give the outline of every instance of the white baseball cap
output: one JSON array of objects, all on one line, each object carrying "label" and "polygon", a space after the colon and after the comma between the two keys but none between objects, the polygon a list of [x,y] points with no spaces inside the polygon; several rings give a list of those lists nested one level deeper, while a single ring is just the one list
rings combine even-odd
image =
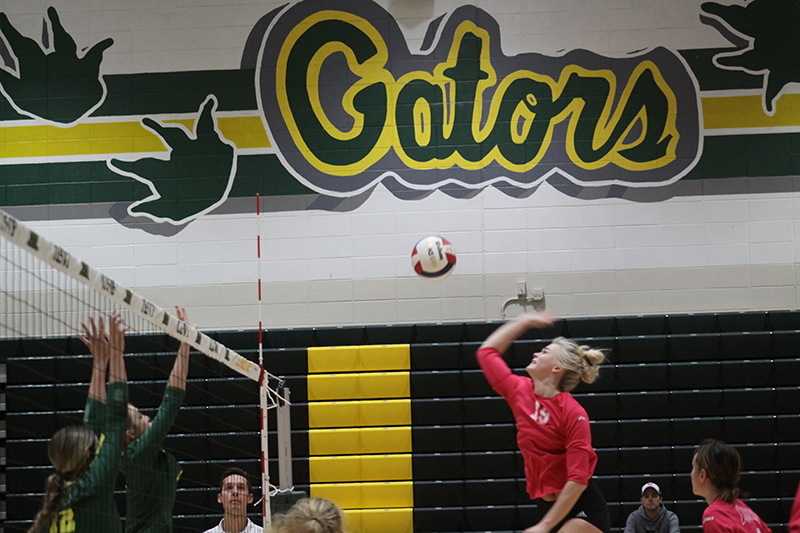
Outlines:
[{"label": "white baseball cap", "polygon": [[660,489],[658,485],[654,483],[650,482],[648,482],[642,486],[641,492],[642,496],[647,488],[652,488],[660,495],[662,494]]}]

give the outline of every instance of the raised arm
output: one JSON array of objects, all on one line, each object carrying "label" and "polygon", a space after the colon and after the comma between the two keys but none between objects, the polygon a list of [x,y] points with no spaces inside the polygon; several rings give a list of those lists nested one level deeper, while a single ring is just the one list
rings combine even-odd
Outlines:
[{"label": "raised arm", "polygon": [[78,338],[89,348],[93,358],[93,368],[89,390],[88,398],[106,404],[106,377],[110,354],[108,343],[106,342],[104,321],[101,315],[99,319],[99,331],[93,317],[89,318],[91,329],[84,323],[81,324],[86,336],[78,334]]},{"label": "raised arm", "polygon": [[126,330],[123,325],[121,316],[117,310],[111,313],[109,321],[109,331],[107,335],[109,355],[109,370],[108,383],[123,382],[127,382],[127,377],[123,355],[125,343],[124,335]]},{"label": "raised arm", "polygon": [[502,354],[510,347],[513,342],[525,333],[528,329],[535,328],[545,328],[553,325],[556,316],[546,311],[538,313],[523,314],[505,323],[488,337],[480,347],[485,348],[490,347],[495,349]]},{"label": "raised arm", "polygon": [[[181,343],[167,385],[163,400],[157,414],[148,428],[138,439],[137,460],[142,464],[148,464],[161,454],[161,447],[174,422],[184,398],[188,371],[188,364],[190,345],[186,343]],[[177,315],[179,319],[185,322],[187,318],[185,309],[176,306]]]},{"label": "raised arm", "polygon": [[[185,390],[186,386],[186,381],[188,373],[188,367],[190,344],[183,342],[181,344],[167,384],[168,387],[174,387]],[[184,322],[188,322],[187,314],[184,308],[176,306],[177,317]]]},{"label": "raised arm", "polygon": [[97,457],[92,463],[91,467],[75,484],[70,490],[70,501],[73,506],[87,499],[99,502],[94,506],[109,504],[108,509],[113,508],[113,499],[114,483],[118,472],[120,460],[122,456],[123,442],[128,410],[128,397],[127,378],[123,356],[125,331],[120,314],[115,311],[109,317],[109,331],[102,330],[104,323],[100,321],[100,329],[94,337],[101,336],[109,356],[106,414],[101,428],[102,438]]}]

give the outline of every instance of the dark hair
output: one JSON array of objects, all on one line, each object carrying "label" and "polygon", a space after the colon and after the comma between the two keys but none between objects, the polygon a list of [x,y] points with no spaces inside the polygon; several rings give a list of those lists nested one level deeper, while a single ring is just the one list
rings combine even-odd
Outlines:
[{"label": "dark hair", "polygon": [[738,484],[740,478],[741,462],[739,453],[731,446],[721,441],[714,439],[707,439],[702,442],[695,452],[695,459],[698,469],[704,470],[710,482],[721,491],[719,497],[724,502],[732,502],[741,496]]},{"label": "dark hair", "polygon": [[97,452],[98,446],[98,440],[93,431],[84,426],[75,425],[65,427],[57,431],[50,440],[48,447],[48,454],[55,471],[46,481],[44,498],[42,507],[35,517],[33,525],[27,530],[31,533],[49,531],[52,520],[55,516],[58,508],[68,497],[66,482],[76,482],[88,469]]},{"label": "dark hair", "polygon": [[225,470],[222,474],[220,478],[220,491],[222,491],[223,485],[226,478],[232,475],[240,475],[245,479],[247,486],[248,493],[252,492],[251,491],[251,483],[249,474],[243,470],[239,468],[235,467],[230,467]]}]

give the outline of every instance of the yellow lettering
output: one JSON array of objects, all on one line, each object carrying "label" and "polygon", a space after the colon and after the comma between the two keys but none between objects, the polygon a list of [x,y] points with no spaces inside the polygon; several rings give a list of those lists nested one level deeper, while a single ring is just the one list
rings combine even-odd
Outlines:
[{"label": "yellow lettering", "polygon": [[51,523],[50,533],[73,533],[75,530],[74,514],[71,508],[61,511],[54,517]]}]

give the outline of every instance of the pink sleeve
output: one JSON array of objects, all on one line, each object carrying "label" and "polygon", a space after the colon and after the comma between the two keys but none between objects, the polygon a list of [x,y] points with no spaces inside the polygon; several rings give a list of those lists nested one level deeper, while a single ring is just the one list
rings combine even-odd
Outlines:
[{"label": "pink sleeve", "polygon": [[589,480],[593,474],[597,461],[597,456],[592,446],[590,424],[588,417],[582,407],[576,404],[569,412],[565,421],[566,429],[566,453],[567,481],[572,481],[584,485],[588,485]]},{"label": "pink sleeve", "polygon": [[496,392],[505,398],[508,399],[517,387],[519,380],[525,379],[512,373],[508,366],[502,358],[501,354],[493,347],[479,349],[476,353],[476,357],[483,372],[488,382]]},{"label": "pink sleeve", "polygon": [[792,509],[790,517],[789,528],[788,528],[790,533],[800,533],[800,486],[799,484],[798,489]]}]

